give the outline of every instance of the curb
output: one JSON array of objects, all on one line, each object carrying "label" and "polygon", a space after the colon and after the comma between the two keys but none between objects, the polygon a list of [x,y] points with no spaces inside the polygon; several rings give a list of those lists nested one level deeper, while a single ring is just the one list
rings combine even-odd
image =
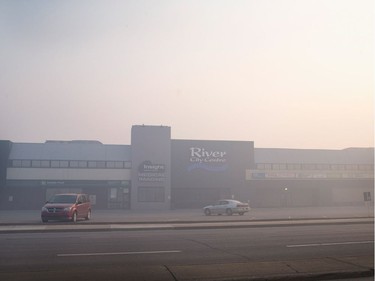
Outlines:
[{"label": "curb", "polygon": [[[374,269],[373,269],[362,270],[364,271],[340,272],[318,273],[307,273],[291,275],[277,275],[260,277],[238,278],[233,278],[219,281],[306,281],[329,280],[344,279],[355,278],[370,277],[374,276]],[[214,280],[209,280],[212,281]]]},{"label": "curb", "polygon": [[[83,223],[86,225],[102,225],[125,224],[174,224],[195,223],[199,224],[210,223],[244,223],[267,222],[283,222],[290,221],[288,222],[299,221],[314,221],[318,220],[322,221],[343,220],[357,220],[364,219],[368,220],[372,219],[374,222],[374,217],[362,217],[341,217],[337,218],[333,217],[329,218],[328,217],[318,218],[305,218],[271,219],[252,219],[232,220],[228,219],[216,220],[171,220],[149,221],[148,220],[142,221],[107,221],[103,222],[87,221],[81,220],[76,223]],[[11,222],[4,223],[0,222],[0,226],[35,225],[46,225],[46,223],[42,223],[39,221],[37,222],[29,222],[25,223]],[[72,223],[67,221],[54,221],[55,223],[59,223],[59,225],[72,225]]]}]

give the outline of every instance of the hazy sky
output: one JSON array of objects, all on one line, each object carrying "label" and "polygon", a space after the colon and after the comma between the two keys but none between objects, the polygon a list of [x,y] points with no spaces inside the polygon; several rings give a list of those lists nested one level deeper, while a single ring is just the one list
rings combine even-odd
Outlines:
[{"label": "hazy sky", "polygon": [[0,0],[0,138],[18,142],[43,142],[47,140],[98,140],[106,144],[130,144],[131,125],[171,125],[173,139],[251,140],[258,147],[341,149],[347,147],[366,147],[374,145],[374,0],[237,0],[103,1],[66,1]]}]

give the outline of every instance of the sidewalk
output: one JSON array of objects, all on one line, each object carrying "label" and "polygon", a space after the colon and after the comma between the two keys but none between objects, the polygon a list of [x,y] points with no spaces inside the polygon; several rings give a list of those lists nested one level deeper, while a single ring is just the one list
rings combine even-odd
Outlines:
[{"label": "sidewalk", "polygon": [[[180,222],[214,222],[219,221],[223,222],[228,221],[232,222],[235,221],[284,220],[319,219],[354,218],[374,218],[374,208],[362,206],[348,207],[315,207],[293,208],[254,208],[248,213],[242,216],[235,215],[229,216],[224,215],[220,216],[214,215],[206,217],[201,209],[187,209],[147,211],[125,210],[96,210],[93,207],[92,216],[92,220],[78,223],[98,224],[109,223],[107,224],[120,223],[157,223]],[[5,224],[41,224],[40,214],[40,210],[0,210],[0,225]]]}]

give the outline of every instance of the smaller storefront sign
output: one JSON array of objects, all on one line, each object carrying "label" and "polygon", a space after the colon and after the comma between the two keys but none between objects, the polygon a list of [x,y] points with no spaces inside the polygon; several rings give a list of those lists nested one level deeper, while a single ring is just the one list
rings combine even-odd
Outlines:
[{"label": "smaller storefront sign", "polygon": [[138,181],[141,182],[161,182],[165,181],[166,177],[165,171],[166,169],[166,165],[162,164],[157,164],[153,163],[150,161],[144,161],[139,165],[138,170]]}]

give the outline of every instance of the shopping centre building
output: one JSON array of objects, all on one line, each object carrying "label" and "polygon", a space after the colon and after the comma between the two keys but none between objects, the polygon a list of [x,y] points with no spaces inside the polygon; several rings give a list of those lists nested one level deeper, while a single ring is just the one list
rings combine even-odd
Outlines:
[{"label": "shopping centre building", "polygon": [[50,196],[57,193],[75,192],[88,194],[95,209],[131,209],[138,210],[190,208],[199,208],[218,199],[232,198],[247,202],[253,207],[337,206],[373,204],[374,178],[374,148],[349,148],[338,150],[256,148],[253,141],[231,141],[185,140],[171,139],[171,128],[166,126],[152,126],[136,125],[131,128],[131,145],[113,145],[103,144],[98,141],[47,141],[43,143],[18,143],[7,140],[0,141],[0,209],[39,209]]}]

